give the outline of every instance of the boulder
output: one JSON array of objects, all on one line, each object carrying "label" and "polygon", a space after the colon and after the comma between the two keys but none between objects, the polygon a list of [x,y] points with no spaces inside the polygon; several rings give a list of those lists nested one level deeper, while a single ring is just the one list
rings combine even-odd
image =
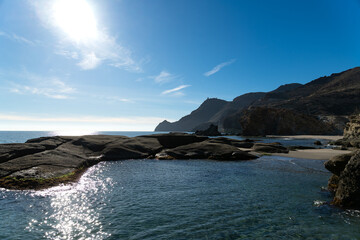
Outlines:
[{"label": "boulder", "polygon": [[360,209],[360,151],[357,151],[351,158],[346,165],[345,169],[340,173],[338,184],[333,202],[336,205],[345,208]]},{"label": "boulder", "polygon": [[205,130],[197,130],[195,133],[195,135],[206,136],[219,136],[223,135],[218,131],[218,126],[212,124]]},{"label": "boulder", "polygon": [[253,147],[253,150],[257,152],[274,153],[288,153],[289,151],[288,149],[284,147],[279,143],[255,143]]},{"label": "boulder", "polygon": [[158,140],[161,145],[165,148],[174,148],[180,146],[203,141],[208,139],[208,137],[202,136],[197,136],[192,134],[180,133],[170,133],[166,134],[157,134],[140,136],[140,137],[147,138],[154,138]]},{"label": "boulder", "polygon": [[255,159],[258,157],[253,155],[246,152],[240,150],[236,147],[231,145],[210,140],[205,141],[191,144],[177,147],[178,148],[168,149],[163,152],[163,153],[175,159],[204,159],[225,160],[248,160]]},{"label": "boulder", "polygon": [[334,174],[339,176],[342,171],[344,170],[346,165],[352,156],[353,155],[351,152],[350,154],[346,154],[338,155],[333,157],[328,161],[324,163],[325,168],[327,169]]}]

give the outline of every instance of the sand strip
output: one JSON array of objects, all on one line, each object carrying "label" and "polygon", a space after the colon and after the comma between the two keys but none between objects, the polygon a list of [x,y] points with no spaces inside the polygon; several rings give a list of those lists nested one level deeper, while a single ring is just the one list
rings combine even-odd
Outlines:
[{"label": "sand strip", "polygon": [[348,150],[343,150],[323,149],[307,149],[305,150],[289,151],[289,153],[273,153],[270,155],[287,157],[294,158],[311,159],[322,160],[328,160],[332,157],[338,155],[350,153],[352,152]]},{"label": "sand strip", "polygon": [[342,138],[344,137],[341,135],[337,136],[327,135],[286,135],[268,135],[265,137],[270,138],[284,138],[301,139],[322,139],[335,141]]}]

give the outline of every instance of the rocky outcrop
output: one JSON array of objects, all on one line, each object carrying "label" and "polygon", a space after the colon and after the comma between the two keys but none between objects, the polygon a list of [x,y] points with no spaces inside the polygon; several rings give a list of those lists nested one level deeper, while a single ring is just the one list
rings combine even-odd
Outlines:
[{"label": "rocky outcrop", "polygon": [[354,114],[356,115],[351,115],[349,118],[350,121],[346,124],[344,131],[344,137],[334,142],[335,145],[340,145],[346,148],[349,147],[360,148],[360,114]]},{"label": "rocky outcrop", "polygon": [[289,151],[288,149],[284,147],[279,143],[255,143],[253,147],[253,149],[255,152],[266,153],[288,153]]},{"label": "rocky outcrop", "polygon": [[314,117],[287,109],[283,109],[262,107],[255,107],[241,112],[235,115],[231,116],[224,120],[224,127],[234,129],[238,129],[239,133],[246,136],[284,135],[293,135],[312,134],[316,135],[327,134],[335,134],[338,132],[332,126]]},{"label": "rocky outcrop", "polygon": [[257,158],[257,157],[246,152],[240,150],[236,147],[228,144],[223,144],[221,140],[215,140],[209,139],[202,142],[199,142],[192,144],[180,146],[172,149],[166,149],[162,151],[159,155],[162,159],[203,159],[226,160],[230,161],[233,160],[246,160],[253,159]]},{"label": "rocky outcrop", "polygon": [[[345,208],[349,208],[360,209],[360,150],[354,150],[354,153],[336,156],[325,163],[325,167],[333,174],[329,180],[328,185],[328,189],[334,193],[334,197],[333,204]],[[334,144],[347,148],[355,149],[360,148],[360,114],[349,116],[350,122],[348,122],[344,131],[344,135],[343,139],[337,140]]]},{"label": "rocky outcrop", "polygon": [[195,133],[195,135],[206,136],[221,136],[221,134],[218,130],[218,126],[212,124],[205,130],[197,130]]},{"label": "rocky outcrop", "polygon": [[191,159],[238,160],[248,160],[257,158],[256,156],[249,154],[238,149],[239,146],[249,145],[248,141],[240,141],[223,138],[211,139],[205,137],[181,133],[172,133],[168,134],[159,134],[135,137],[98,135],[75,137],[48,137],[32,139],[25,143],[21,144],[0,144],[0,187],[15,189],[37,189],[56,185],[57,184],[76,180],[86,168],[95,164],[101,161],[107,161],[154,158],[164,159],[163,155],[170,156],[166,159]]},{"label": "rocky outcrop", "polygon": [[353,140],[355,140],[360,139],[360,114],[356,114],[349,117],[349,121],[346,125],[344,131],[344,139]]},{"label": "rocky outcrop", "polygon": [[343,208],[360,209],[360,151],[358,150],[351,155],[353,156],[345,155],[339,156],[332,159],[325,163],[325,167],[334,174],[330,179],[328,189],[334,192],[333,204]]}]

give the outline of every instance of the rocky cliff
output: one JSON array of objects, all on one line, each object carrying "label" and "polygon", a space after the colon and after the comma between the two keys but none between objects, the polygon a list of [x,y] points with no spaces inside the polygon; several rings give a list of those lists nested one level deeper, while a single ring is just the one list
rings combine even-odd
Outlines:
[{"label": "rocky cliff", "polygon": [[356,114],[349,117],[350,121],[348,122],[344,131],[344,138],[335,143],[354,150],[353,153],[336,156],[325,163],[325,167],[333,174],[328,183],[328,189],[334,193],[333,204],[345,208],[360,209],[360,150],[357,149],[360,148],[360,114]]},{"label": "rocky cliff", "polygon": [[360,114],[356,114],[349,117],[349,121],[350,120],[346,125],[345,129],[344,130],[344,138],[347,139],[351,140],[352,139],[360,139]]},{"label": "rocky cliff", "polygon": [[224,128],[229,129],[233,132],[237,131],[243,135],[247,136],[251,136],[280,135],[299,135],[314,134],[318,135],[327,134],[336,134],[337,130],[332,125],[322,121],[316,117],[297,112],[289,109],[280,108],[258,107],[244,110],[243,111],[228,117],[224,121]]},{"label": "rocky cliff", "polygon": [[350,120],[345,126],[343,139],[341,139],[335,142],[335,145],[341,145],[344,147],[351,147],[360,148],[360,114],[350,115],[349,120]]}]

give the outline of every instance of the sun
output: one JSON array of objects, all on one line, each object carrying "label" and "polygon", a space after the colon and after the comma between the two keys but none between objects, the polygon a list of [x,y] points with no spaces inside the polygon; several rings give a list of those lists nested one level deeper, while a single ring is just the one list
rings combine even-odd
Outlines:
[{"label": "sun", "polygon": [[98,35],[98,30],[95,15],[92,8],[89,3],[85,0],[56,0],[53,5],[53,18],[55,25],[61,29],[65,33],[67,37],[74,41],[78,43],[84,42],[96,39]]}]

